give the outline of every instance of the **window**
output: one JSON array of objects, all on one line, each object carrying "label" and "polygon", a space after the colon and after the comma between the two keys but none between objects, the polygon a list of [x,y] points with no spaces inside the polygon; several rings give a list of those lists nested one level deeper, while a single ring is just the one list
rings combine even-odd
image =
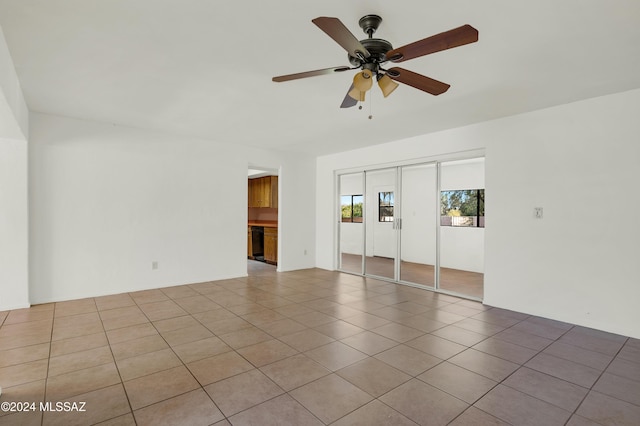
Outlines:
[{"label": "window", "polygon": [[392,222],[394,214],[394,192],[379,192],[379,222]]},{"label": "window", "polygon": [[468,227],[484,227],[485,220],[484,189],[474,189],[470,190],[450,190],[441,192],[441,226]]},{"label": "window", "polygon": [[342,222],[347,222],[362,223],[363,219],[363,195],[342,195],[341,198],[341,202]]}]

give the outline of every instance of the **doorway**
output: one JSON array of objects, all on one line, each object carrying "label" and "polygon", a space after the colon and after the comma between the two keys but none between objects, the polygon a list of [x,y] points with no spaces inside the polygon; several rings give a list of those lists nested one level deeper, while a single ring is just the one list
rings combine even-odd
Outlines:
[{"label": "doorway", "polygon": [[247,184],[248,195],[247,200],[247,257],[249,261],[255,261],[276,266],[278,262],[279,247],[278,242],[279,214],[279,179],[277,170],[259,167],[251,167],[248,169]]},{"label": "doorway", "polygon": [[474,158],[461,160],[423,163],[378,169],[368,169],[361,172],[338,174],[340,213],[339,228],[338,269],[345,272],[374,277],[474,299],[481,300],[483,296],[484,236],[484,158]]}]

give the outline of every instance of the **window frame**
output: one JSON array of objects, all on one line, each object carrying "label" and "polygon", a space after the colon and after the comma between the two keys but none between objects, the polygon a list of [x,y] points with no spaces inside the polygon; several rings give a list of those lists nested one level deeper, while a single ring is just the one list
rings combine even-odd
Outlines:
[{"label": "window frame", "polygon": [[[379,191],[378,194],[378,222],[394,222],[395,206],[395,200],[394,191]],[[388,197],[388,201],[384,200]],[[383,214],[383,209],[385,211]]]}]

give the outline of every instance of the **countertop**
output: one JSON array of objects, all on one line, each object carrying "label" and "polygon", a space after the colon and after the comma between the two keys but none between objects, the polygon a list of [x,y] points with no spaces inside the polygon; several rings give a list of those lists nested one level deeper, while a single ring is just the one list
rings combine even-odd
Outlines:
[{"label": "countertop", "polygon": [[273,228],[277,228],[278,226],[278,222],[276,221],[248,221],[248,226],[259,226]]}]

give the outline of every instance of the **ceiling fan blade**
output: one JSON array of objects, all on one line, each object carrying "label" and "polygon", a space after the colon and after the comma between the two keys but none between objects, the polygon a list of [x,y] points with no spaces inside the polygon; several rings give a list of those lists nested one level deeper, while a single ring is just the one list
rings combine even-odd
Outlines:
[{"label": "ceiling fan blade", "polygon": [[386,53],[386,57],[393,62],[400,62],[437,52],[471,43],[478,41],[478,31],[468,24],[463,26],[441,33],[432,36],[392,50]]},{"label": "ceiling fan blade", "polygon": [[319,17],[312,20],[312,22],[328,35],[348,52],[352,57],[369,57],[370,53],[344,25],[338,18],[330,17]]},{"label": "ceiling fan blade", "polygon": [[449,89],[450,85],[414,72],[401,68],[395,67],[388,70],[387,75],[397,81],[408,85],[433,95],[438,95],[444,93]]},{"label": "ceiling fan blade", "polygon": [[273,77],[271,81],[278,82],[282,82],[310,77],[331,74],[335,72],[340,72],[350,70],[351,68],[343,66],[328,68],[298,73],[279,76]]},{"label": "ceiling fan blade", "polygon": [[350,87],[351,88],[349,88],[345,97],[340,106],[340,108],[348,108],[352,107],[356,105],[358,101],[350,96],[349,97],[349,92],[355,87],[352,83]]}]

